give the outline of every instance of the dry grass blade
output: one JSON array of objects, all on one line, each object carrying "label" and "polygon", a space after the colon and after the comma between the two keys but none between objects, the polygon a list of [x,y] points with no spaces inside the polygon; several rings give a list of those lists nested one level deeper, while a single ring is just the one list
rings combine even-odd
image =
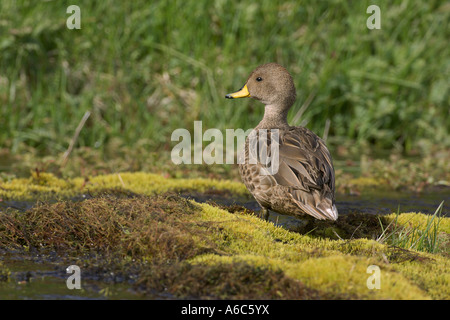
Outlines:
[{"label": "dry grass blade", "polygon": [[303,104],[293,119],[293,123],[296,124],[299,120],[303,114],[307,109],[310,105],[315,97],[317,93],[317,88],[310,93],[308,97]]},{"label": "dry grass blade", "polygon": [[71,141],[67,150],[64,154],[62,158],[61,168],[64,168],[72,151],[75,144],[81,131],[90,115],[90,111],[86,111],[84,115],[76,129],[75,133],[71,140]]}]

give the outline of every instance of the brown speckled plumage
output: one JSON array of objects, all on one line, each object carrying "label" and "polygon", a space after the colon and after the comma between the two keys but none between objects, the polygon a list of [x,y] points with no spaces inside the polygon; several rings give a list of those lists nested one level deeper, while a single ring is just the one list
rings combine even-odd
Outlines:
[{"label": "brown speckled plumage", "polygon": [[336,220],[339,215],[335,206],[335,179],[331,156],[323,140],[311,131],[303,127],[289,126],[287,122],[287,113],[295,100],[295,88],[291,76],[285,68],[275,63],[269,63],[256,68],[249,77],[243,89],[235,93],[227,95],[227,98],[236,98],[249,96],[266,104],[264,118],[254,130],[256,134],[261,129],[268,132],[266,143],[268,152],[270,151],[270,129],[279,129],[279,160],[278,171],[271,175],[261,175],[262,170],[267,170],[271,163],[265,164],[258,160],[256,164],[249,163],[249,138],[247,138],[244,151],[241,156],[246,157],[239,166],[240,174],[245,185],[261,206],[267,218],[267,210],[272,210],[282,214],[300,216],[307,214],[321,220],[325,219]]}]

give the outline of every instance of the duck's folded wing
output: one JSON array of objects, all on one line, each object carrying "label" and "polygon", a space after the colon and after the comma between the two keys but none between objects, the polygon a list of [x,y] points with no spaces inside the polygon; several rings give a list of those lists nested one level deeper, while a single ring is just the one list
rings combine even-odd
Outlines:
[{"label": "duck's folded wing", "polygon": [[280,137],[279,152],[279,163],[278,172],[273,175],[278,184],[289,188],[292,198],[302,210],[318,219],[325,219],[336,220],[338,213],[334,203],[334,193],[335,179],[331,156],[324,142],[311,131],[302,127],[296,127],[287,131]]}]

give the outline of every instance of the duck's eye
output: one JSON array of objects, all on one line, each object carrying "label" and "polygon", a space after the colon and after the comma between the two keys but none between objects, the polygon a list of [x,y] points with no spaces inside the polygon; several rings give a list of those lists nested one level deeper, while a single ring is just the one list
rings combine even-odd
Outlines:
[{"label": "duck's eye", "polygon": [[257,77],[256,80],[259,82],[263,80],[261,77]]}]

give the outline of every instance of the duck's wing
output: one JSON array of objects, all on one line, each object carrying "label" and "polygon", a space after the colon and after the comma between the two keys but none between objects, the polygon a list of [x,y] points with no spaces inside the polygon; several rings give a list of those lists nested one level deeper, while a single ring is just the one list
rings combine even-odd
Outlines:
[{"label": "duck's wing", "polygon": [[273,175],[278,185],[289,187],[289,192],[296,204],[305,212],[318,219],[323,219],[336,220],[338,215],[334,202],[335,176],[331,156],[323,140],[309,130],[303,127],[292,127],[279,136],[279,163],[278,172]]}]

